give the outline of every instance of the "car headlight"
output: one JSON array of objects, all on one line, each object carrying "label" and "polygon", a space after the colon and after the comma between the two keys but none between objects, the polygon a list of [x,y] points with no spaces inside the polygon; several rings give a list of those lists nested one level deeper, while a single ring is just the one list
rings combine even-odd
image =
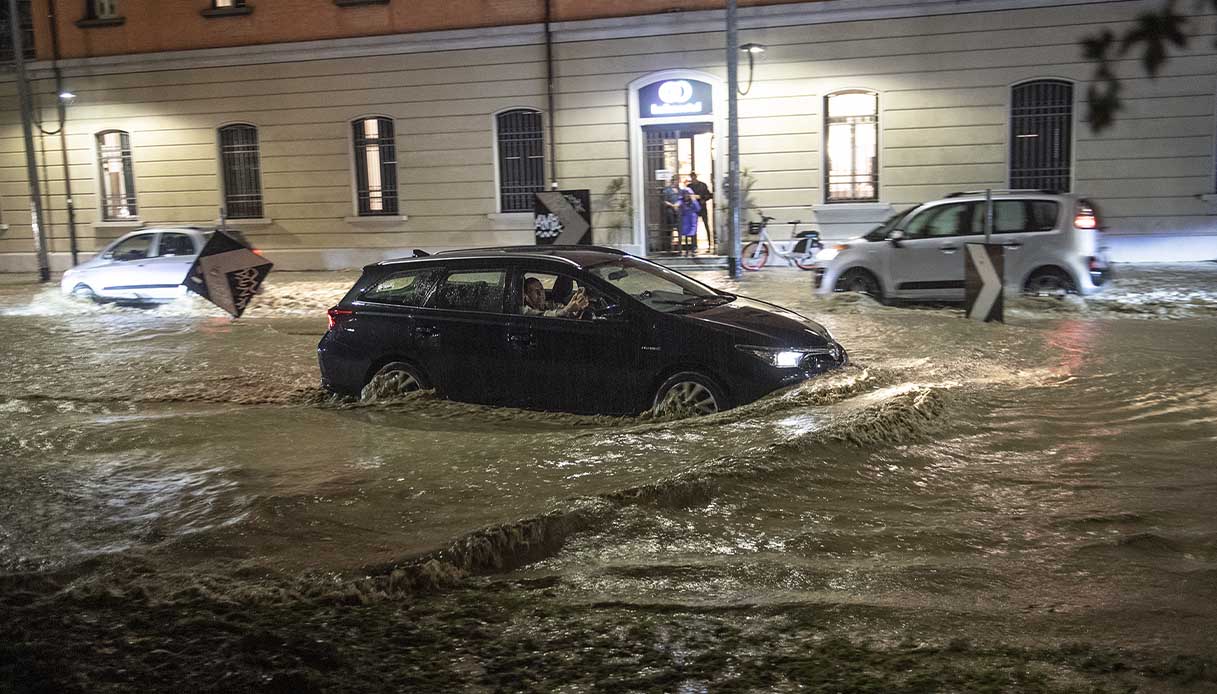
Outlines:
[{"label": "car headlight", "polygon": [[825,248],[817,253],[815,259],[818,261],[829,261],[835,258],[840,252],[837,247],[832,248]]},{"label": "car headlight", "polygon": [[796,368],[800,366],[804,358],[810,355],[834,355],[835,350],[831,347],[821,348],[802,348],[796,349],[749,346],[742,345],[737,348],[754,356],[773,367],[780,368]]}]

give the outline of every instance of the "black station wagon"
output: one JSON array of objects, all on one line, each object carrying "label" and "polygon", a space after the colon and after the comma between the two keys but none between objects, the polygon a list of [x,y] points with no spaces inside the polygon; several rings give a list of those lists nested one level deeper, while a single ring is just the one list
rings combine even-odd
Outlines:
[{"label": "black station wagon", "polygon": [[441,396],[460,401],[582,413],[635,414],[648,409],[706,414],[736,406],[847,363],[847,354],[823,326],[779,306],[719,291],[677,272],[614,249],[590,246],[530,246],[445,252],[371,264],[338,305],[329,310],[330,327],[318,347],[323,386],[334,392],[357,397],[374,377],[393,378],[401,390],[435,388]]}]

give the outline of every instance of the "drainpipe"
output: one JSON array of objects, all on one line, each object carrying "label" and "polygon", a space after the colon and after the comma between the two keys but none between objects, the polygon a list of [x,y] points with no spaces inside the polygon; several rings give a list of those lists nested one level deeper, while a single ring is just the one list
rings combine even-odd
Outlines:
[{"label": "drainpipe", "polygon": [[61,96],[64,92],[62,74],[59,64],[60,57],[58,30],[55,0],[48,0],[48,15],[51,34],[52,56],[52,67],[54,75],[61,155],[61,163],[63,168],[70,249],[72,265],[78,264],[78,247],[74,204],[65,129],[66,117],[66,102]]},{"label": "drainpipe", "polygon": [[545,0],[545,38],[547,83],[549,144],[550,156],[551,189],[556,191],[559,187],[557,170],[555,132],[554,120],[555,114],[554,92],[555,88],[553,64],[553,45],[551,27],[552,15],[551,0]]},{"label": "drainpipe", "polygon": [[35,245],[39,266],[40,281],[47,283],[50,279],[50,273],[45,230],[42,223],[41,192],[32,132],[32,104],[24,61],[22,37],[17,4],[16,0],[7,0],[10,19],[11,43],[14,53],[18,93],[20,104],[26,155],[27,175],[29,180],[31,207],[31,224],[33,228]]},{"label": "drainpipe", "polygon": [[737,109],[738,67],[739,48],[738,43],[737,0],[727,0],[726,9],[727,34],[726,39],[728,88],[728,178],[727,182],[728,194],[728,269],[730,278],[738,278],[740,273],[741,242],[740,231],[741,204],[738,119]]}]

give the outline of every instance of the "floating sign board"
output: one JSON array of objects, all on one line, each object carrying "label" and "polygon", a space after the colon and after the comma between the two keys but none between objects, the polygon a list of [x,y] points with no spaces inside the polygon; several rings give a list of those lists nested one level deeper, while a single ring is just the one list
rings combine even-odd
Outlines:
[{"label": "floating sign board", "polygon": [[709,83],[690,79],[672,79],[649,84],[638,89],[639,117],[643,119],[679,116],[708,116],[713,114],[713,89]]},{"label": "floating sign board", "polygon": [[186,276],[184,283],[187,289],[196,293],[228,312],[235,318],[240,317],[272,268],[272,263],[221,230],[217,230],[210,237]]},{"label": "floating sign board", "polygon": [[534,234],[538,245],[553,244],[566,245],[591,243],[591,219],[590,190],[585,189],[563,191],[541,192],[535,194],[534,207]]},{"label": "floating sign board", "polygon": [[985,322],[995,321],[1003,322],[1004,245],[1000,244],[967,243],[965,256],[965,314],[968,318]]}]

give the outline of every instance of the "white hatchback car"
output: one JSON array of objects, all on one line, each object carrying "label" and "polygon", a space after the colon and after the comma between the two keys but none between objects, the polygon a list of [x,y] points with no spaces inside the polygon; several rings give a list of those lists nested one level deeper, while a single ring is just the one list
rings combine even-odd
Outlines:
[{"label": "white hatchback car", "polygon": [[101,301],[157,302],[174,300],[185,294],[184,278],[205,244],[210,230],[192,227],[143,229],[124,235],[110,244],[94,257],[65,272],[61,280],[61,291],[66,295]]},{"label": "white hatchback car", "polygon": [[[897,299],[963,301],[965,281],[964,244],[985,241],[986,197],[982,191],[955,194],[896,214],[866,235],[825,249],[816,257],[815,282],[818,292],[853,291],[867,293],[880,300]],[[1100,242],[1100,221],[1096,205],[1081,196],[1033,191],[993,192],[993,242],[1005,245],[1004,280],[1007,289],[1035,294],[1094,293],[1107,279],[1111,270]]]}]

